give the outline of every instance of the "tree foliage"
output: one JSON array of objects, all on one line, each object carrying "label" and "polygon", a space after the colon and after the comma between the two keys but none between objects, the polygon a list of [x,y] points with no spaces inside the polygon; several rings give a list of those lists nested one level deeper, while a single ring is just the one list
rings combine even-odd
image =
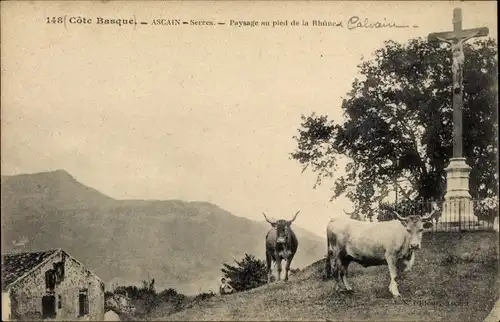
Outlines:
[{"label": "tree foliage", "polygon": [[[429,202],[413,202],[410,200],[402,200],[399,204],[394,204],[385,202],[380,204],[378,208],[377,215],[377,221],[389,221],[397,218],[394,212],[396,212],[402,217],[406,217],[410,215],[419,214],[419,215],[431,213],[433,205]],[[433,221],[437,222],[441,216],[442,210],[435,212],[434,217],[432,215]],[[437,207],[442,209],[442,204],[436,204]],[[424,227],[427,228],[428,226]]]},{"label": "tree foliage", "polygon": [[231,265],[224,263],[221,270],[226,278],[227,278],[231,281],[231,285],[237,293],[246,290],[247,290],[261,286],[267,282],[267,270],[265,262],[254,257],[253,255],[246,254],[242,260],[235,260],[235,265]]},{"label": "tree foliage", "polygon": [[486,220],[492,225],[495,218],[499,216],[498,198],[489,197],[478,201],[474,203],[474,213],[478,218],[480,220]]},{"label": "tree foliage", "polygon": [[[317,184],[321,184],[326,179],[333,179],[333,199],[344,194],[363,212],[369,214],[371,205],[388,194],[388,185],[393,186],[396,180],[404,180],[410,184],[400,190],[407,199],[422,200],[443,198],[445,191],[446,167],[452,155],[453,146],[451,49],[446,45],[415,38],[406,44],[387,41],[383,47],[375,51],[373,58],[358,65],[360,77],[354,80],[351,90],[340,106],[344,115],[344,122],[337,122],[323,115],[302,116],[302,123],[295,138],[298,145],[291,157],[317,174]],[[470,180],[471,195],[475,198],[483,198],[498,194],[497,156],[498,147],[497,138],[497,43],[490,39],[465,45],[463,124],[463,150],[468,163],[472,168]],[[345,175],[335,176],[340,158],[346,158]]]}]

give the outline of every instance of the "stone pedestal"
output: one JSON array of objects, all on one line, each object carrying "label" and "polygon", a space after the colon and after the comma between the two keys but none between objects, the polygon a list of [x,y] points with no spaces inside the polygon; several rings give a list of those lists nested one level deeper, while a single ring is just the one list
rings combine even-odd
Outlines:
[{"label": "stone pedestal", "polygon": [[447,189],[445,199],[464,198],[471,199],[471,196],[469,192],[469,179],[471,168],[466,163],[466,158],[451,158],[449,165],[445,170],[447,173]]},{"label": "stone pedestal", "polygon": [[444,223],[449,223],[461,229],[477,225],[478,220],[474,213],[473,203],[469,191],[469,178],[471,168],[466,163],[464,158],[452,158],[449,165],[445,170],[447,173],[447,190],[445,196],[445,201],[443,205],[443,211],[439,222]]}]

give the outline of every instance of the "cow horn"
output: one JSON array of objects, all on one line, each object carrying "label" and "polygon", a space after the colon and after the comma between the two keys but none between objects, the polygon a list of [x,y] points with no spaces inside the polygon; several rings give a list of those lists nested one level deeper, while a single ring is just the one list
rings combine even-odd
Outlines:
[{"label": "cow horn", "polygon": [[426,221],[430,220],[439,209],[439,207],[437,207],[436,203],[433,203],[432,206],[433,208],[431,212],[426,215],[422,216],[421,219],[422,221]]},{"label": "cow horn", "polygon": [[263,211],[264,218],[265,216],[266,221],[272,225],[276,224],[275,223],[275,222],[270,221],[267,217],[265,213]]},{"label": "cow horn", "polygon": [[354,211],[350,213],[346,212],[345,209],[343,210],[346,215],[352,215],[356,212]]},{"label": "cow horn", "polygon": [[288,222],[291,223],[295,220],[297,216],[300,212],[300,211],[301,210],[297,211],[293,218]]},{"label": "cow horn", "polygon": [[393,211],[397,218],[401,221],[407,221],[408,219],[401,216],[400,216],[398,212],[394,211]]}]

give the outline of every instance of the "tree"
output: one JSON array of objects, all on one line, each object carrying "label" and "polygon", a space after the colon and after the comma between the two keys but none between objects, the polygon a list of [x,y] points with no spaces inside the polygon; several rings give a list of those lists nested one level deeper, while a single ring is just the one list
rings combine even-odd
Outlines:
[{"label": "tree", "polygon": [[[376,50],[372,59],[361,63],[358,67],[361,77],[354,80],[351,90],[341,104],[345,122],[336,122],[323,115],[302,116],[302,123],[295,138],[298,145],[290,157],[317,174],[317,186],[327,179],[334,180],[332,200],[344,194],[362,211],[369,214],[373,203],[385,193],[383,187],[402,180],[409,182],[409,187],[398,187],[403,195],[414,200],[440,199],[444,196],[446,174],[444,170],[452,156],[452,109],[451,52],[449,47],[415,38],[404,45],[388,40],[383,48]],[[497,153],[498,147],[496,138],[498,126],[497,117],[497,46],[495,41],[489,39],[465,45],[463,131],[463,150],[468,163],[472,168],[470,179],[470,189],[472,197],[479,198],[498,195]],[[339,163],[339,158],[346,158],[345,175],[335,176]]]},{"label": "tree", "polygon": [[253,255],[245,254],[244,258],[241,261],[235,260],[236,265],[234,266],[224,263],[223,266],[225,267],[221,269],[225,277],[231,281],[231,285],[237,293],[246,290],[247,290],[261,286],[267,282],[267,270],[265,262],[254,257]]},{"label": "tree", "polygon": [[[419,214],[428,213],[432,212],[433,205],[428,202],[413,202],[410,200],[404,200],[397,204],[385,203],[381,203],[378,208],[377,215],[377,221],[389,221],[397,218],[394,212],[397,212],[400,216],[405,217],[414,214]],[[441,216],[442,210],[435,212],[433,216],[431,217],[436,224]],[[428,228],[432,227],[432,223],[424,223],[424,228]],[[439,208],[440,206],[438,203],[437,205]]]},{"label": "tree", "polygon": [[498,198],[489,197],[478,201],[474,203],[474,212],[478,219],[487,221],[492,228],[495,218],[499,216],[498,205]]}]

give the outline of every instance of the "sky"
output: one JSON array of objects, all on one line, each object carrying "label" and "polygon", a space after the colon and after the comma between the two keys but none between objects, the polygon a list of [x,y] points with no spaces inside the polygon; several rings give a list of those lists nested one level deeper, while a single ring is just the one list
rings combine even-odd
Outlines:
[{"label": "sky", "polygon": [[[238,216],[263,221],[262,211],[275,218],[291,218],[296,211],[301,211],[295,223],[323,237],[329,219],[353,208],[345,197],[330,202],[332,181],[313,190],[316,175],[301,168],[289,155],[297,147],[294,139],[301,122],[301,115],[324,114],[336,122],[343,122],[341,104],[358,72],[357,64],[368,57],[387,40],[403,42],[435,32],[452,30],[452,10],[459,5],[463,11],[463,28],[488,27],[492,38],[497,36],[496,2],[367,2],[139,2],[23,2],[1,2],[1,173],[7,175],[65,169],[79,181],[117,199],[176,199],[212,202]],[[345,23],[352,16],[359,16],[361,20],[394,22],[410,28],[347,29]],[[225,26],[151,26],[151,20],[159,18],[226,22]],[[149,25],[97,25],[97,17],[145,20]],[[288,26],[232,26],[229,21],[287,21]],[[343,21],[345,28],[312,26],[312,20]],[[92,18],[92,24],[69,24],[69,17]],[[47,24],[47,17],[66,17],[66,24]],[[291,20],[310,22],[309,26],[291,26]]]}]

